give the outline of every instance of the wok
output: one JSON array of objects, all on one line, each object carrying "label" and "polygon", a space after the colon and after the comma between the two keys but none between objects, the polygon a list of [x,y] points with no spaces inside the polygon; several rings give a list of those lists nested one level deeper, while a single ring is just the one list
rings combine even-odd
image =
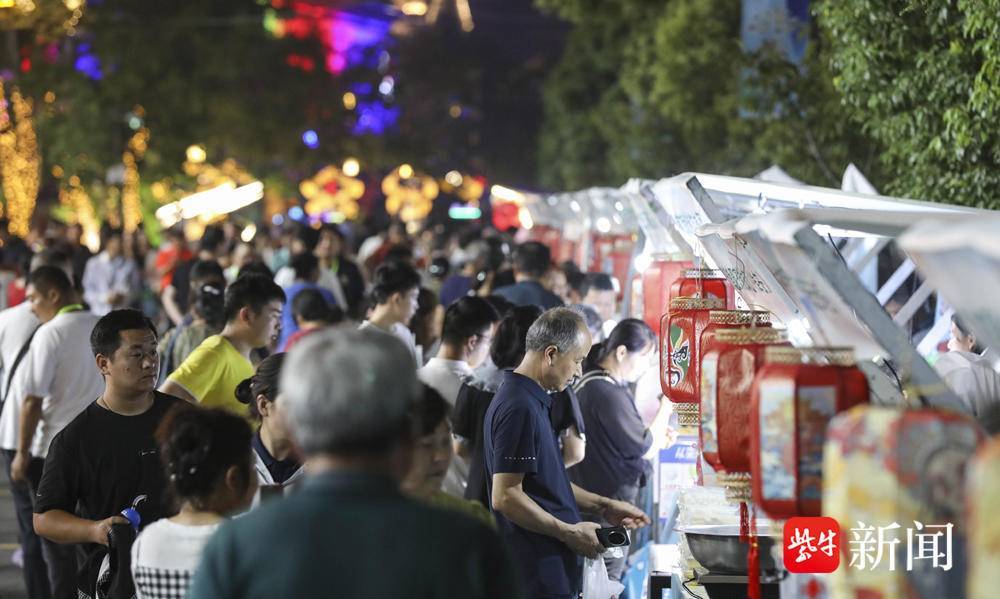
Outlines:
[{"label": "wok", "polygon": [[[679,529],[685,536],[692,556],[705,568],[713,573],[744,575],[748,574],[747,559],[749,544],[740,542],[739,535],[739,526],[731,525],[701,525],[699,526],[690,526]],[[776,572],[778,568],[771,554],[771,550],[777,539],[759,534],[758,539],[761,572]]]}]

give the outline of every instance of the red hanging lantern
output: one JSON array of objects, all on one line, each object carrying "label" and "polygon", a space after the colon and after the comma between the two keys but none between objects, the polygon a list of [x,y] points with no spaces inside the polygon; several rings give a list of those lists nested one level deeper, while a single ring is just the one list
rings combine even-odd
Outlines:
[{"label": "red hanging lantern", "polygon": [[769,328],[771,325],[769,312],[744,310],[716,310],[709,313],[709,322],[701,334],[700,345],[700,354],[698,358],[699,367],[698,374],[699,404],[701,397],[701,359],[716,346],[716,334],[717,330],[730,329],[765,327]]},{"label": "red hanging lantern", "polygon": [[660,325],[660,332],[662,348],[660,370],[661,388],[668,399],[674,403],[688,404],[684,407],[678,406],[679,424],[691,426],[697,425],[698,384],[700,380],[698,370],[699,346],[702,333],[709,323],[710,311],[724,308],[724,300],[720,299],[695,298],[685,297],[671,300],[669,313],[662,318]]},{"label": "red hanging lantern", "polygon": [[650,265],[642,274],[642,280],[643,320],[654,330],[658,330],[663,315],[669,312],[670,290],[670,285],[682,272],[690,267],[691,263],[687,261],[675,261],[655,257]]},{"label": "red hanging lantern", "polygon": [[[739,310],[714,310],[703,306],[721,305],[721,299],[715,298],[708,299],[687,297],[671,300],[671,320],[668,326],[666,339],[670,344],[671,354],[680,353],[677,357],[681,362],[672,366],[673,370],[663,372],[667,385],[673,395],[668,394],[669,399],[677,403],[700,403],[700,362],[707,344],[714,343],[715,330],[723,328],[770,327],[770,316],[768,312]],[[683,340],[692,338],[688,335],[697,335],[687,351],[688,369],[684,369],[683,360],[685,352]],[[661,322],[661,338],[665,334]],[[672,313],[678,311],[675,319]]]},{"label": "red hanging lantern", "polygon": [[[719,445],[724,441],[727,451],[739,454],[744,463],[739,471],[721,474],[717,479],[725,486],[727,499],[740,504],[740,541],[748,544],[748,596],[752,599],[760,599],[759,570],[759,547],[755,528],[756,510],[748,508],[749,495],[749,432],[750,390],[756,370],[762,365],[762,354],[767,344],[784,341],[783,332],[772,329],[769,312],[727,310],[710,312],[709,324],[702,334],[700,347],[699,390],[701,401],[699,416],[701,423],[699,430],[702,454],[707,462],[718,472]],[[725,421],[721,438],[716,422],[719,412],[717,401],[720,376],[724,378],[728,397],[738,396],[742,390],[742,397],[733,402],[733,406],[721,412]],[[756,353],[746,354],[747,348],[759,348]]]},{"label": "red hanging lantern", "polygon": [[592,260],[589,267],[589,271],[609,273],[619,284],[619,300],[624,294],[626,289],[625,285],[632,262],[632,255],[635,244],[635,240],[632,235],[596,235],[593,241]]},{"label": "red hanging lantern", "polygon": [[682,276],[674,281],[671,287],[670,299],[685,297],[715,298],[725,300],[724,309],[732,309],[736,308],[735,299],[735,290],[732,284],[721,271],[712,269],[696,269],[686,269]]},{"label": "red hanging lantern", "polygon": [[507,231],[513,228],[517,228],[521,226],[519,215],[519,208],[516,204],[508,202],[498,202],[492,204],[492,222],[494,227],[500,231]]},{"label": "red hanging lantern", "polygon": [[619,236],[616,240],[612,250],[609,256],[610,264],[610,272],[615,279],[620,283],[619,296],[619,300],[627,295],[627,283],[629,274],[633,261],[633,254],[635,246],[635,240],[630,236]]},{"label": "red hanging lantern", "polygon": [[755,378],[752,391],[751,426],[751,483],[754,502],[773,518],[786,518],[794,516],[817,516],[821,514],[823,446],[828,423],[834,415],[856,405],[869,402],[869,390],[866,376],[856,367],[852,350],[847,348],[811,348],[767,347],[764,354],[764,365]]},{"label": "red hanging lantern", "polygon": [[[842,544],[855,533],[850,530],[857,527],[882,528],[897,522],[900,528],[886,532],[887,544],[898,538],[896,567],[849,567],[842,566],[830,575],[832,597],[905,597],[909,599],[932,599],[963,596],[959,589],[967,588],[969,598],[994,597],[997,593],[996,569],[984,573],[977,565],[998,562],[995,543],[985,548],[976,541],[984,533],[996,539],[995,491],[999,489],[994,481],[992,494],[982,485],[984,475],[997,482],[997,450],[987,450],[973,458],[984,439],[980,426],[967,415],[936,409],[902,409],[865,405],[836,416],[829,424],[824,457],[823,514],[838,521],[842,531]],[[920,537],[940,536],[940,560],[914,558],[912,565],[905,562],[908,534],[914,533],[913,558],[922,552]],[[977,579],[977,573],[986,575],[986,580]],[[987,464],[993,469],[984,471]]]},{"label": "red hanging lantern", "polygon": [[[700,432],[703,452],[706,461],[718,472],[732,475],[742,473],[734,479],[747,479],[751,468],[749,451],[750,443],[751,388],[756,374],[763,365],[764,353],[767,347],[778,344],[787,345],[787,337],[784,331],[767,327],[763,328],[715,329],[711,341],[707,330],[702,339]],[[748,500],[747,494],[741,494],[737,499]],[[719,477],[725,483],[733,477]]]},{"label": "red hanging lantern", "polygon": [[598,272],[596,271],[607,272],[605,260],[609,258],[613,250],[617,236],[596,234],[592,236],[592,243],[590,261],[587,267],[587,271]]}]

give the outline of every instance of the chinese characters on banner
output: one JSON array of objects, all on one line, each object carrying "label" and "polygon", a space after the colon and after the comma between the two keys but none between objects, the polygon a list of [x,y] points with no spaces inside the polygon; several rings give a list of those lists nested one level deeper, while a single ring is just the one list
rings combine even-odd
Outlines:
[{"label": "chinese characters on banner", "polygon": [[[875,526],[861,522],[850,529],[845,547],[838,521],[827,517],[796,517],[788,520],[784,527],[784,563],[787,570],[793,573],[831,573],[839,567],[842,546],[851,557],[847,567],[862,570],[886,569],[893,571],[905,564],[906,571],[912,571],[921,561],[933,567],[948,572],[952,567],[952,538],[953,524],[926,524],[916,521],[904,530],[899,523],[893,522],[886,526]],[[900,560],[903,551],[905,551],[905,561]]]}]

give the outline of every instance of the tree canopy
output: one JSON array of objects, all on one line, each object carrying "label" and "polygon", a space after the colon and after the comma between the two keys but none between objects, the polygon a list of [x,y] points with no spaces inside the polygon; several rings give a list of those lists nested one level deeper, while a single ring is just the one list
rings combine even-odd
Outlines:
[{"label": "tree canopy", "polygon": [[[325,51],[317,37],[273,36],[263,25],[278,18],[302,18],[285,3],[241,0],[150,3],[144,0],[105,0],[87,5],[75,29],[64,28],[68,12],[61,1],[48,3],[27,18],[0,19],[6,43],[0,46],[0,75],[34,101],[34,123],[43,160],[43,197],[55,198],[53,168],[64,175],[61,186],[74,174],[88,187],[104,181],[109,168],[116,168],[136,125],[150,129],[150,141],[140,168],[143,181],[185,182],[181,168],[188,145],[202,144],[211,163],[233,158],[255,175],[284,188],[285,197],[294,195],[299,182],[325,166],[356,156],[376,190],[379,175],[405,162],[438,177],[453,169],[519,186],[537,186],[535,141],[540,114],[540,86],[566,26],[554,19],[539,19],[528,0],[509,0],[502,12],[478,11],[475,32],[461,32],[453,15],[444,14],[434,26],[401,21],[360,59],[352,46],[349,67],[334,76],[324,68]],[[391,125],[377,130],[357,126],[364,108]],[[340,9],[317,2],[309,14],[321,19]],[[376,12],[388,31],[391,15],[364,5],[358,9]],[[314,131],[319,144],[312,148],[303,144],[305,131]],[[384,76],[396,84],[388,95],[379,91]],[[345,101],[346,92],[356,95],[357,111]],[[520,38],[517,48],[508,44],[516,28]]]},{"label": "tree canopy", "polygon": [[[352,128],[356,118],[341,100],[358,82],[376,88],[385,71],[361,67],[332,78],[321,66],[309,72],[288,63],[289,54],[309,56],[322,66],[323,50],[315,39],[273,38],[262,26],[267,2],[239,0],[154,4],[141,0],[106,0],[86,7],[72,37],[58,38],[69,12],[49,2],[30,19],[8,23],[0,70],[17,73],[14,83],[32,100],[45,175],[56,165],[85,181],[102,181],[109,167],[119,163],[137,115],[152,134],[140,169],[144,182],[177,175],[188,144],[203,143],[212,161],[233,157],[255,174],[294,185],[320,167],[356,155],[367,169],[388,169],[405,161],[438,175],[453,168],[517,185],[557,190],[623,183],[628,177],[662,177],[689,169],[749,176],[774,163],[808,183],[836,186],[847,163],[855,162],[878,187],[896,195],[983,206],[998,205],[992,194],[1000,182],[1000,134],[995,129],[1000,99],[1000,0],[814,0],[805,59],[794,65],[766,47],[751,54],[741,44],[741,0],[533,0],[536,6],[571,24],[561,58],[549,69],[551,46],[559,47],[563,29],[529,15],[477,11],[481,24],[471,36],[444,25],[396,37],[387,73],[395,77],[399,125],[382,135],[358,135]],[[300,135],[308,128],[318,133],[319,147],[307,149]],[[519,44],[508,43],[516,29]]]},{"label": "tree canopy", "polygon": [[1000,183],[1000,135],[994,126],[1000,103],[1000,0],[846,0],[814,2],[807,53],[801,65],[792,64],[766,47],[750,54],[740,44],[741,1],[735,0],[621,0],[615,3],[596,3],[585,0],[536,0],[537,5],[575,24],[562,59],[549,76],[544,93],[545,118],[539,143],[541,180],[550,187],[569,189],[598,184],[617,185],[632,176],[660,177],[691,169],[748,176],[774,163],[805,182],[836,187],[847,163],[855,162],[877,186],[897,195],[982,206],[998,205],[991,193]]},{"label": "tree canopy", "polygon": [[829,37],[834,85],[851,115],[884,150],[880,156],[887,173],[887,191],[899,195],[984,207],[1000,207],[996,191],[1000,186],[1000,132],[996,127],[1000,111],[1000,0],[830,0],[820,6],[819,15]]}]

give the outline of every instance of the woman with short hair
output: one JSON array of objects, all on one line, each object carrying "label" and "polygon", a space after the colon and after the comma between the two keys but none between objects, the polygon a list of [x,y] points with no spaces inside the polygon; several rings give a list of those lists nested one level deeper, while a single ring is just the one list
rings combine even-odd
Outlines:
[{"label": "woman with short hair", "polygon": [[452,444],[451,408],[445,399],[431,387],[423,384],[423,395],[414,404],[411,411],[415,433],[410,470],[399,485],[405,494],[440,508],[459,512],[495,527],[495,519],[482,504],[450,495],[441,489],[454,455]]}]

